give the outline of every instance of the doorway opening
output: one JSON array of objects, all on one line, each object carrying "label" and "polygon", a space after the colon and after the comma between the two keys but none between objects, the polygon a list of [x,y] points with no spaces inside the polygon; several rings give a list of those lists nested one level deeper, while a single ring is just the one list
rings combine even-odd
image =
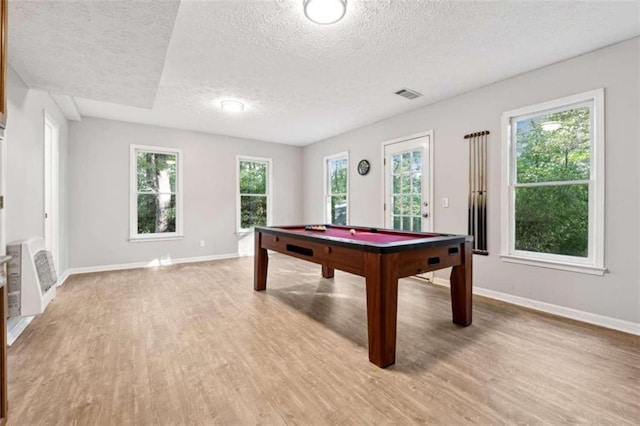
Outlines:
[{"label": "doorway opening", "polygon": [[45,111],[44,116],[44,226],[44,236],[46,249],[51,252],[56,272],[59,272],[58,250],[59,230],[59,127],[53,118]]}]

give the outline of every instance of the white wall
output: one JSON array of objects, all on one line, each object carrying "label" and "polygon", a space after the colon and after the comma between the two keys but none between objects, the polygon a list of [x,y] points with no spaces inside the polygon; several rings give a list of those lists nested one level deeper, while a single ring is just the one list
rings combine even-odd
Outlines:
[{"label": "white wall", "polygon": [[[640,226],[639,129],[639,39],[635,38],[576,58],[525,74],[305,147],[304,152],[304,222],[323,222],[322,160],[324,156],[346,150],[350,150],[350,222],[357,225],[382,226],[381,145],[385,141],[430,129],[434,130],[435,205],[434,216],[434,230],[438,232],[467,233],[467,144],[463,139],[464,134],[482,130],[490,130],[488,213],[488,244],[490,256],[474,256],[474,286],[640,324],[640,276],[638,262]],[[501,150],[500,115],[505,111],[602,87],[606,89],[606,265],[610,271],[604,277],[505,263],[500,260]],[[363,158],[370,159],[372,166],[370,174],[362,178],[356,173],[356,164]],[[450,208],[441,208],[441,197],[449,197]],[[448,271],[439,271],[437,277],[448,277]]]},{"label": "white wall", "polygon": [[6,242],[37,236],[44,237],[44,110],[59,124],[59,206],[60,210],[59,221],[58,274],[62,275],[68,264],[67,215],[67,196],[68,134],[67,120],[49,94],[38,90],[29,89],[13,69],[8,66],[7,73],[7,106],[8,110],[6,136],[7,169],[6,180]]},{"label": "white wall", "polygon": [[[236,225],[236,155],[244,155],[273,158],[273,224],[301,223],[302,214],[301,177],[302,148],[186,131],[85,117],[81,122],[72,122],[70,128],[69,191],[70,236],[70,267],[75,268],[145,262],[151,262],[157,259],[177,259],[238,253],[238,237],[234,232]],[[131,144],[183,148],[184,240],[129,243],[129,169]],[[205,241],[205,248],[199,248],[200,239]]]}]

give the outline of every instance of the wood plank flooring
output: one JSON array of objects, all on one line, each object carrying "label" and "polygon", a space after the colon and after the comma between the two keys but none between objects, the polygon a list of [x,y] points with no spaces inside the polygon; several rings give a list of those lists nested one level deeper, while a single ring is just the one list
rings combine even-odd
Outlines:
[{"label": "wood plank flooring", "polygon": [[396,364],[385,371],[368,362],[364,279],[337,271],[334,279],[322,279],[319,266],[284,256],[271,255],[267,292],[252,291],[253,258],[246,258],[155,268],[71,276],[45,313],[34,321],[9,350],[9,425],[138,425],[353,424],[567,424],[637,424],[640,418],[640,338],[542,314],[475,296],[474,301],[474,324],[464,329],[452,324],[448,289],[409,279],[400,280],[397,355]]}]

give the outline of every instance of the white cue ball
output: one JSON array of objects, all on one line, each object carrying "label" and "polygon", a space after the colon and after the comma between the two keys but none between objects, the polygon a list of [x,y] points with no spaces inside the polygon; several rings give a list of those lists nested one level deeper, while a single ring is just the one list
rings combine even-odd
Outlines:
[{"label": "white cue ball", "polygon": [[356,234],[356,230],[355,229],[351,229],[350,232],[351,235],[355,235]]}]

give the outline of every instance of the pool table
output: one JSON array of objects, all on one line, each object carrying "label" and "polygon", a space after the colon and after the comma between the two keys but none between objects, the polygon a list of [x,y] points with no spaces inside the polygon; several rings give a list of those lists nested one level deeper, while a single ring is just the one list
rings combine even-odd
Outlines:
[{"label": "pool table", "polygon": [[254,290],[261,291],[266,289],[268,264],[268,249],[319,264],[324,278],[333,278],[335,269],[366,277],[366,285],[369,361],[382,368],[395,364],[398,284],[399,278],[410,276],[452,266],[451,279],[451,291],[453,323],[468,327],[472,321],[472,236],[400,231],[350,226],[325,225],[326,231],[308,230],[303,226],[255,227]]}]

